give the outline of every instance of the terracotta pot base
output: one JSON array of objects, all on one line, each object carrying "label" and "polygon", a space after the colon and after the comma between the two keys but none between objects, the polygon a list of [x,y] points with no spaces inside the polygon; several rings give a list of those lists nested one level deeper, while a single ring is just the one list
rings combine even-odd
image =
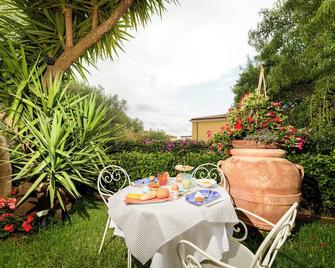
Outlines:
[{"label": "terracotta pot base", "polygon": [[[301,193],[294,195],[289,195],[285,196],[260,194],[237,192],[231,189],[230,194],[237,198],[233,198],[236,207],[243,208],[257,215],[258,215],[275,224],[290,207],[294,202],[300,202],[301,197]],[[249,225],[254,226],[260,229],[265,230],[270,230],[273,228],[271,226],[256,218],[250,215],[239,212],[238,214],[239,218]]]}]

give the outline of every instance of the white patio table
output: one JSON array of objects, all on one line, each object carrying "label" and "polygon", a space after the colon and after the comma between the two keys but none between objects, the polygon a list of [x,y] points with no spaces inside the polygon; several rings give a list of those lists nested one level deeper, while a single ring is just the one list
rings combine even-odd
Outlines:
[{"label": "white patio table", "polygon": [[[222,253],[229,250],[227,233],[231,233],[233,225],[237,223],[238,219],[232,204],[228,193],[222,188],[218,186],[214,189],[219,191],[224,200],[209,207],[193,205],[185,201],[184,197],[175,200],[162,203],[134,205],[126,205],[124,202],[125,195],[130,192],[140,192],[139,187],[129,186],[108,199],[109,213],[112,219],[110,227],[115,228],[114,233],[115,235],[124,237],[127,246],[132,255],[143,264],[152,258],[151,268],[176,268],[182,266],[177,255],[177,248],[178,242],[182,239],[188,240],[196,244],[213,256],[217,258],[221,257]],[[199,255],[198,260],[202,260]]]}]

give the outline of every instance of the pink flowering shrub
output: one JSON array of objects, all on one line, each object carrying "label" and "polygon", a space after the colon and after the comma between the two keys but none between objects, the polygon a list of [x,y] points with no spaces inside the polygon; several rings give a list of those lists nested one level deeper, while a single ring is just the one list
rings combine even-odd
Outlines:
[{"label": "pink flowering shrub", "polygon": [[255,92],[246,94],[240,101],[236,107],[230,109],[228,117],[228,123],[222,127],[220,131],[213,135],[209,132],[208,133],[213,148],[220,152],[228,153],[231,146],[232,140],[253,140],[267,144],[273,144],[277,146],[291,150],[295,148],[299,151],[301,151],[305,143],[305,138],[301,130],[298,130],[289,124],[286,116],[283,111],[281,102],[278,101],[270,102],[268,98]]},{"label": "pink flowering shrub", "polygon": [[[28,233],[32,231],[35,218],[35,214],[33,213],[29,214],[27,217],[23,217],[19,216],[15,213],[16,205],[16,197],[7,197],[9,198],[0,197],[0,238],[8,236],[11,234],[19,232]],[[12,195],[16,193],[16,189],[13,187]]]}]

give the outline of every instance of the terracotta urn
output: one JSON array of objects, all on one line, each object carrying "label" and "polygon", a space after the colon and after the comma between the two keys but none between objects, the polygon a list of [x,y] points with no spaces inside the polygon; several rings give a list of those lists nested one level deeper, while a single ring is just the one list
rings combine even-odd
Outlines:
[{"label": "terracotta urn", "polygon": [[[285,158],[285,151],[280,149],[260,149],[256,147],[248,149],[248,143],[243,146],[239,146],[239,149],[231,148],[231,157],[218,163],[226,176],[228,181],[230,195],[232,196],[236,207],[243,208],[266,219],[275,224],[289,208],[295,202],[299,202],[301,198],[301,194],[300,189],[304,174],[304,170],[302,166],[292,163]],[[270,230],[271,226],[251,216],[242,214],[238,217],[248,224],[263,230]]]}]

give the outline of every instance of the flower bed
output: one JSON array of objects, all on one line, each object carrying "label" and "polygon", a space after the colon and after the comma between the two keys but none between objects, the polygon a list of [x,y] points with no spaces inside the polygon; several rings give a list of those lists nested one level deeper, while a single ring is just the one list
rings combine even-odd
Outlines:
[{"label": "flower bed", "polygon": [[16,209],[16,203],[17,201],[14,195],[16,194],[16,188],[13,188],[11,196],[6,198],[0,196],[0,238],[3,238],[12,234],[21,233],[30,233],[33,229],[36,217],[34,213],[31,213],[25,217],[26,216],[18,216],[15,211]]},{"label": "flower bed", "polygon": [[302,131],[295,128],[288,123],[287,117],[283,112],[283,108],[281,102],[277,101],[272,102],[266,97],[256,92],[253,92],[245,95],[235,108],[230,109],[228,117],[228,123],[222,127],[220,131],[213,135],[208,131],[208,135],[211,139],[211,146],[218,151],[227,153],[232,144],[232,140],[253,140],[261,143],[274,145],[288,149],[296,149],[300,151],[302,150],[305,142],[305,138]]}]

